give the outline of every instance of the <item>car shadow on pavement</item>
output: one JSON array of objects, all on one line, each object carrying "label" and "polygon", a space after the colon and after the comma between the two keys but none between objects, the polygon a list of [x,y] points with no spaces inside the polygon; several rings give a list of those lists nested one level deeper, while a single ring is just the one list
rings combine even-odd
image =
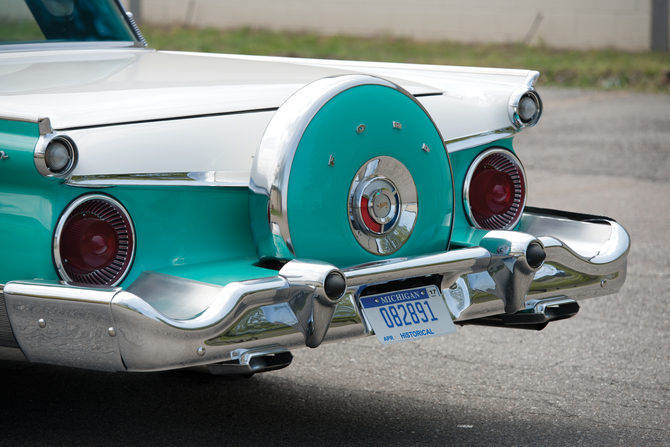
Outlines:
[{"label": "car shadow on pavement", "polygon": [[161,446],[172,445],[225,446],[268,445],[305,446],[438,445],[507,445],[611,445],[628,444],[625,433],[597,426],[583,426],[584,421],[557,421],[553,424],[513,419],[507,414],[481,412],[473,405],[440,405],[390,393],[351,391],[325,386],[305,386],[299,381],[279,375],[268,374],[237,380],[182,371],[155,373],[106,373],[19,362],[6,362],[0,366],[3,408],[0,414],[0,445],[98,446],[123,445]]}]

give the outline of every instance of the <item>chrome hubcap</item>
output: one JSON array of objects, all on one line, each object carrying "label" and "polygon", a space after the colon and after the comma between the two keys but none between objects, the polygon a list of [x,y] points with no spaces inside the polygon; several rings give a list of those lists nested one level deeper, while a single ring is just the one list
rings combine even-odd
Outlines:
[{"label": "chrome hubcap", "polygon": [[382,156],[368,161],[359,169],[350,188],[349,201],[349,220],[354,235],[362,247],[373,254],[384,255],[390,254],[400,249],[410,236],[415,224],[418,207],[416,188],[410,173],[404,165],[394,158]]}]

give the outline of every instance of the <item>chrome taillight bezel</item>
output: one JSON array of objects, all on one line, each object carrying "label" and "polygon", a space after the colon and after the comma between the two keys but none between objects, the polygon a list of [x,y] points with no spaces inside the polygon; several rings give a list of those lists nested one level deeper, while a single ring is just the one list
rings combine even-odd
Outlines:
[{"label": "chrome taillight bezel", "polygon": [[[508,106],[508,111],[509,117],[512,123],[516,128],[520,129],[536,125],[541,119],[543,112],[543,104],[539,94],[534,89],[525,87],[517,90],[511,95]],[[529,120],[523,120],[519,113],[519,104],[524,97],[529,97],[534,101],[537,108],[536,113]]]},{"label": "chrome taillight bezel", "polygon": [[[463,199],[466,215],[471,225],[477,228],[492,230],[506,230],[513,229],[518,223],[521,218],[526,204],[528,188],[525,171],[519,159],[509,150],[502,148],[491,148],[478,155],[471,164],[466,175],[463,188]],[[480,164],[488,158],[493,156],[498,156],[504,158],[512,165],[514,172],[501,171],[510,174],[515,185],[515,195],[514,204],[510,210],[513,210],[513,215],[509,217],[508,212],[501,215],[482,221],[475,216],[472,209],[471,188],[472,180],[475,173]]]},{"label": "chrome taillight bezel", "polygon": [[[135,253],[136,240],[133,222],[130,215],[120,202],[110,196],[102,194],[87,194],[76,199],[67,207],[58,220],[53,239],[53,256],[54,264],[60,278],[66,282],[79,285],[113,287],[121,283],[126,277],[132,266]],[[107,210],[112,209],[123,222],[114,227],[118,235],[126,231],[123,237],[127,239],[125,244],[120,244],[117,255],[121,252],[125,251],[114,274],[106,268],[97,270],[88,276],[84,275],[74,274],[70,271],[62,254],[63,242],[63,232],[70,217],[77,214],[83,205],[93,201],[103,202],[108,206]],[[95,216],[102,220],[114,218],[106,215],[104,216]]]}]

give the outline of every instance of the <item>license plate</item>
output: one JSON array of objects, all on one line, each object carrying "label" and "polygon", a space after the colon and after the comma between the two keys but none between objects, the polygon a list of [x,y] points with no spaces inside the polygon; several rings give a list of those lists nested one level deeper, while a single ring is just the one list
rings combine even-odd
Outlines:
[{"label": "license plate", "polygon": [[437,287],[433,286],[399,291],[364,297],[360,299],[363,311],[381,344],[390,344],[456,333],[456,329],[446,305]]}]

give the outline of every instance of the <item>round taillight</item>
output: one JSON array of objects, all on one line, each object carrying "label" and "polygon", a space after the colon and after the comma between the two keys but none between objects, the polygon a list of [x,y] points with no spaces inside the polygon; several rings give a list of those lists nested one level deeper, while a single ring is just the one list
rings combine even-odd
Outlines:
[{"label": "round taillight", "polygon": [[114,286],[120,283],[126,275],[132,262],[135,241],[132,222],[129,215],[119,202],[107,196],[99,195],[89,195],[77,199],[68,207],[59,221],[54,238],[54,258],[60,277],[64,280],[75,283],[82,284]]},{"label": "round taillight", "polygon": [[466,211],[471,222],[475,227],[486,229],[511,229],[516,225],[521,217],[526,202],[526,183],[524,170],[519,160],[510,152],[504,149],[490,149],[479,155],[472,164],[466,176],[464,188],[464,198]]}]

